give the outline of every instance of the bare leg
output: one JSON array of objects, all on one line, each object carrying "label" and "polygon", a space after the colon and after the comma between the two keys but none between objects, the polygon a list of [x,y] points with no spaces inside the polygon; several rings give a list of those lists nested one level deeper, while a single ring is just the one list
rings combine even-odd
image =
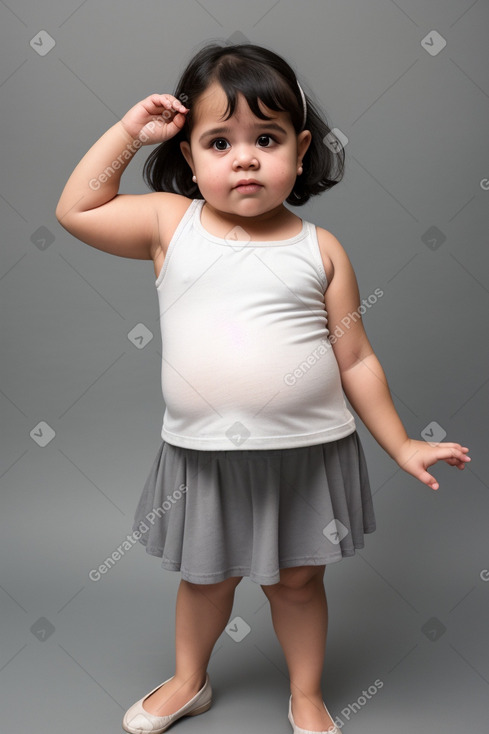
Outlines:
[{"label": "bare leg", "polygon": [[323,671],[328,619],[328,610],[323,578],[325,566],[314,567],[308,566],[281,570],[281,576],[284,580],[277,584],[262,587],[270,602],[273,625],[282,648],[288,665],[292,698],[292,714],[296,725],[301,728],[322,732],[333,726],[334,722],[328,715],[324,707],[321,686],[321,676]]},{"label": "bare leg", "polygon": [[143,708],[154,715],[162,716],[174,713],[187,703],[202,687],[205,682],[207,666],[215,643],[224,630],[229,620],[234,602],[234,591],[242,577],[232,577],[220,583],[205,585],[192,584],[182,579],[177,593],[175,627],[176,636],[175,647],[176,672],[173,679],[160,688],[145,700]]}]

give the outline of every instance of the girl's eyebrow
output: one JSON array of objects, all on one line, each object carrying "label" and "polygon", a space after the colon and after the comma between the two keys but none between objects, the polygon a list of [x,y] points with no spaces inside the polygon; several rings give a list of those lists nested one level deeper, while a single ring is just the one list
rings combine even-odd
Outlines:
[{"label": "girl's eyebrow", "polygon": [[[231,128],[224,126],[220,126],[207,131],[202,134],[199,139],[199,143],[203,141],[207,137],[223,133],[228,133],[233,132]],[[282,127],[276,123],[268,122],[270,123],[258,123],[253,126],[255,129],[264,130],[274,130],[287,134],[286,130]]]}]

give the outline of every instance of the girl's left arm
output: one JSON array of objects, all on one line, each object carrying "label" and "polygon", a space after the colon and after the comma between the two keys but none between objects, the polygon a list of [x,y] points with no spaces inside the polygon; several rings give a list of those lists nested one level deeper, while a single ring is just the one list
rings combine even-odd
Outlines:
[{"label": "girl's left arm", "polygon": [[469,449],[457,443],[430,443],[409,438],[394,406],[384,371],[366,335],[359,310],[360,298],[356,276],[347,254],[336,238],[330,232],[320,229],[320,245],[323,253],[327,253],[333,273],[325,293],[325,305],[328,317],[329,337],[338,363],[344,392],[353,408],[377,442],[398,464],[401,468],[435,490],[439,488],[439,484],[433,476],[428,473],[427,468],[441,460],[462,470],[470,458],[466,455]]}]

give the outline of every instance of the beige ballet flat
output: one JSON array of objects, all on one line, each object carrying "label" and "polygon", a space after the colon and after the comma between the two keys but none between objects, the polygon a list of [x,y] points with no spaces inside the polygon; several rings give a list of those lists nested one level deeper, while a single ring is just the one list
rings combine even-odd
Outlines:
[{"label": "beige ballet flat", "polygon": [[122,728],[131,734],[161,734],[167,730],[175,721],[184,716],[194,716],[205,712],[211,707],[212,699],[212,691],[208,673],[206,673],[206,680],[204,685],[200,691],[180,709],[173,714],[162,716],[156,716],[145,710],[142,705],[145,699],[170,680],[175,676],[173,676],[166,681],[155,688],[129,708],[123,717]]},{"label": "beige ballet flat", "polygon": [[[292,694],[289,699],[289,709],[288,718],[293,728],[293,734],[341,734],[340,729],[335,725],[327,730],[320,732],[302,729],[296,725],[293,718],[291,706]],[[323,700],[324,706],[328,715],[332,719],[333,719],[328,710]]]}]

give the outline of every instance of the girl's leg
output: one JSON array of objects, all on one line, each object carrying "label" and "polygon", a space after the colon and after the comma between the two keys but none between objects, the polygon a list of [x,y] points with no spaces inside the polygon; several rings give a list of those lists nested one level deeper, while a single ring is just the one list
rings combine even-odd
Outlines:
[{"label": "girl's leg", "polygon": [[280,570],[281,581],[277,584],[261,586],[270,603],[272,619],[275,631],[284,653],[289,671],[293,718],[298,727],[315,731],[326,731],[335,724],[324,708],[321,687],[321,676],[323,671],[328,619],[328,610],[323,578],[326,565],[296,567]]},{"label": "girl's leg", "polygon": [[175,645],[175,655],[176,665],[174,678],[145,700],[143,708],[153,715],[162,716],[174,713],[189,701],[204,685],[207,667],[215,643],[224,630],[229,620],[234,602],[234,592],[242,577],[232,577],[220,583],[206,585],[192,584],[182,579],[177,593],[175,627],[176,636]]}]

